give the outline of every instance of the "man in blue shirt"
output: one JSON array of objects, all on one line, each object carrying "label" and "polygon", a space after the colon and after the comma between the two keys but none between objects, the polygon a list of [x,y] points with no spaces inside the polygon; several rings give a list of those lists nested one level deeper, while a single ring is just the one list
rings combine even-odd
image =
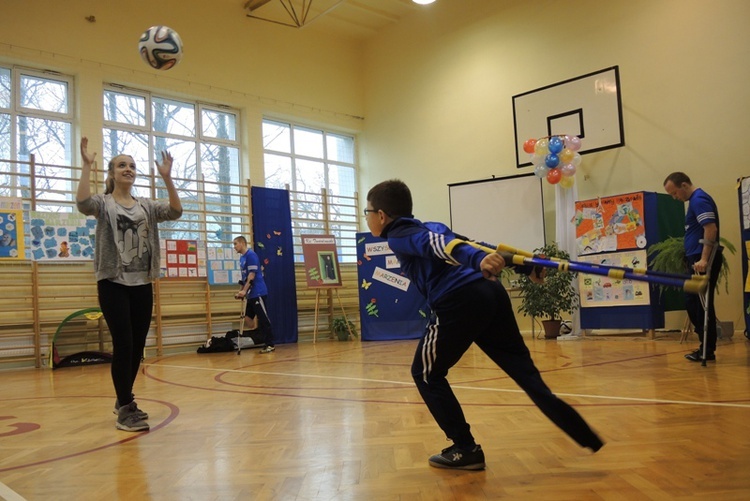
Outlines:
[{"label": "man in blue shirt", "polygon": [[[412,215],[412,200],[409,188],[401,180],[389,180],[374,186],[367,194],[366,222],[372,234],[387,239],[390,248],[399,260],[402,270],[426,299],[432,311],[430,321],[418,345],[412,365],[412,376],[422,397],[437,423],[454,445],[429,458],[429,464],[434,467],[469,470],[485,469],[485,457],[480,445],[476,444],[460,405],[447,380],[448,372],[474,343],[522,388],[543,413],[580,445],[597,452],[604,444],[573,408],[553,394],[544,382],[535,366],[517,325],[509,296],[497,277],[506,264],[500,253],[487,253],[453,232],[443,224],[417,221]],[[533,281],[542,281],[543,275],[531,276]]]},{"label": "man in blue shirt", "polygon": [[[686,359],[697,362],[702,361],[705,347],[705,361],[715,361],[715,353],[717,336],[714,294],[722,262],[722,248],[719,244],[719,217],[717,207],[713,199],[702,189],[693,187],[690,179],[684,172],[674,172],[665,179],[663,185],[667,193],[677,200],[689,203],[685,219],[685,230],[684,245],[688,270],[702,275],[709,270],[709,285],[707,291],[708,312],[707,329],[704,337],[705,309],[699,295],[686,293],[686,308],[690,319],[701,341],[700,348],[686,355]],[[715,246],[716,250],[711,263],[712,250]]]},{"label": "man in blue shirt", "polygon": [[235,296],[238,300],[247,297],[247,305],[245,314],[246,326],[250,326],[248,319],[256,318],[259,334],[259,339],[267,345],[259,351],[263,353],[270,353],[275,350],[272,329],[267,310],[267,297],[268,291],[265,283],[258,256],[248,245],[246,238],[238,235],[233,241],[234,250],[240,254],[241,288]]}]

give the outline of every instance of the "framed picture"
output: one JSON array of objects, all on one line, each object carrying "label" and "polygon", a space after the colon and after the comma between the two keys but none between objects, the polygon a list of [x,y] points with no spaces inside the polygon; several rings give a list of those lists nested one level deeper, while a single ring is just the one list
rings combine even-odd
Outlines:
[{"label": "framed picture", "polygon": [[336,243],[334,235],[302,235],[301,238],[306,278],[308,287],[312,288],[327,287],[341,287],[342,283],[336,249]]},{"label": "framed picture", "polygon": [[523,145],[526,140],[558,135],[575,135],[582,139],[579,153],[584,154],[624,146],[625,142],[624,137],[619,69],[616,66],[526,92],[513,97],[514,128],[516,148],[516,160],[518,169],[532,165],[529,155],[523,151]]}]

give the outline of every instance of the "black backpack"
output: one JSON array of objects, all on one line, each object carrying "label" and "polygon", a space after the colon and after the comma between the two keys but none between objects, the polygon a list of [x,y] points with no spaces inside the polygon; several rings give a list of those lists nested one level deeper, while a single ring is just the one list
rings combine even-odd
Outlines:
[{"label": "black backpack", "polygon": [[205,344],[198,347],[197,352],[202,353],[227,352],[236,350],[235,346],[230,337],[226,336],[220,337],[216,336],[212,336]]}]

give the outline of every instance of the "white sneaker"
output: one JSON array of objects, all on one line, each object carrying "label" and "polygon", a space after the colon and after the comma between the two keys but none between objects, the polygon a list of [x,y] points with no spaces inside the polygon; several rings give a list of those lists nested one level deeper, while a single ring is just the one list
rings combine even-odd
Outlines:
[{"label": "white sneaker", "polygon": [[271,352],[275,351],[275,346],[267,346],[259,351],[261,352],[259,353],[271,353]]}]

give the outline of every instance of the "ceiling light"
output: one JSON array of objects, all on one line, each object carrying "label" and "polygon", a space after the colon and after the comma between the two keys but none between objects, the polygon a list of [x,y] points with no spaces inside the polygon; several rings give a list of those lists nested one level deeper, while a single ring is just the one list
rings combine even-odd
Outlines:
[{"label": "ceiling light", "polygon": [[422,5],[427,5],[432,3],[436,0],[411,0],[415,3]]}]

